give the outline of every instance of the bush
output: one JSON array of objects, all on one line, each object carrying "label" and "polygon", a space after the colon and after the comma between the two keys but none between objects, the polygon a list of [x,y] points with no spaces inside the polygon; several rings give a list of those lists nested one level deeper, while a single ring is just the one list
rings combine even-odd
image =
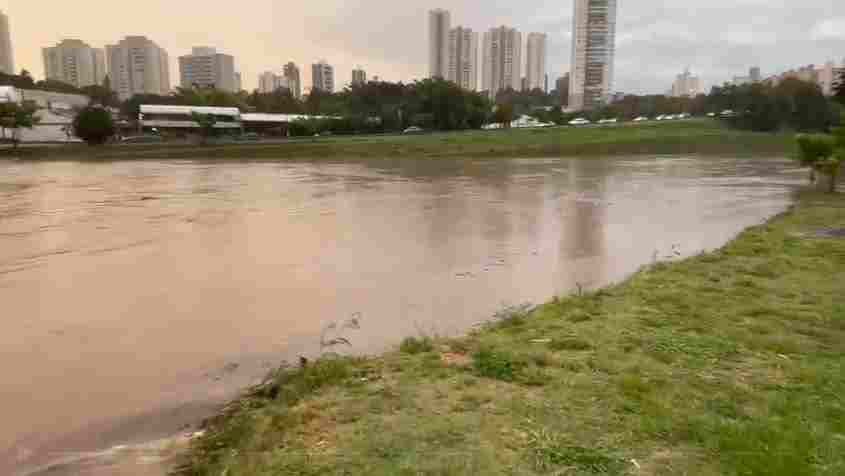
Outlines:
[{"label": "bush", "polygon": [[413,355],[432,351],[434,347],[431,339],[427,337],[420,338],[408,337],[401,342],[400,347],[400,351],[404,353]]},{"label": "bush", "polygon": [[95,107],[89,106],[82,110],[76,117],[73,122],[73,128],[76,135],[90,145],[101,145],[114,135],[116,131],[113,119],[109,111],[100,107]]},{"label": "bush", "polygon": [[524,361],[519,360],[512,354],[506,351],[496,350],[488,347],[484,347],[473,354],[473,364],[477,374],[483,377],[507,381],[513,381],[516,375],[525,365]]}]

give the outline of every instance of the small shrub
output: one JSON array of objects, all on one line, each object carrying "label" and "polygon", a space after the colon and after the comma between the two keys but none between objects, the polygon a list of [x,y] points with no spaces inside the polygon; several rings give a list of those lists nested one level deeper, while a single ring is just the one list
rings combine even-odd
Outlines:
[{"label": "small shrub", "polygon": [[491,378],[506,381],[513,381],[516,374],[523,367],[524,363],[516,359],[514,355],[506,351],[497,350],[487,347],[485,347],[473,354],[473,364],[476,371],[481,377]]},{"label": "small shrub", "polygon": [[581,309],[577,309],[568,314],[567,319],[571,322],[576,323],[585,322],[590,320],[594,317],[590,313]]},{"label": "small shrub", "polygon": [[73,128],[76,135],[90,145],[102,145],[117,132],[110,111],[100,107],[89,106],[79,112],[73,122]]},{"label": "small shrub", "polygon": [[403,353],[413,355],[422,353],[431,352],[434,348],[432,340],[428,337],[417,338],[413,337],[408,337],[403,340],[400,345],[400,351]]}]

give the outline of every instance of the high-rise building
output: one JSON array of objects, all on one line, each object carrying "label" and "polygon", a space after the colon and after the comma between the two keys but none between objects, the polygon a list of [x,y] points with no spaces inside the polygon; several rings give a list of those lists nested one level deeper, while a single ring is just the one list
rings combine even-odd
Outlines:
[{"label": "high-rise building", "polygon": [[367,83],[367,76],[365,71],[359,67],[359,68],[352,70],[352,79],[351,84],[355,85],[359,85]]},{"label": "high-rise building", "polygon": [[739,86],[749,84],[757,83],[762,81],[761,72],[760,67],[753,67],[749,69],[749,76],[735,76],[732,81],[732,85]]},{"label": "high-rise building", "polygon": [[293,95],[296,99],[300,99],[302,95],[302,86],[300,74],[300,70],[296,64],[292,62],[288,62],[283,68],[283,75],[287,80]]},{"label": "high-rise building", "polygon": [[334,70],[332,66],[328,64],[325,60],[322,60],[317,63],[312,64],[312,90],[317,89],[330,93],[333,93],[335,84],[334,79]]},{"label": "high-rise building", "polygon": [[692,98],[702,93],[701,86],[699,78],[691,74],[688,67],[683,74],[677,75],[672,87],[672,97],[685,97]]},{"label": "high-rise building", "polygon": [[617,0],[574,0],[572,55],[571,65],[573,69],[570,86],[569,108],[573,110],[589,110],[600,107],[608,102],[613,83],[617,5]]},{"label": "high-rise building", "polygon": [[449,59],[449,54],[448,47],[451,22],[449,11],[441,9],[436,9],[429,12],[429,77],[446,79],[448,77]]},{"label": "high-rise building", "polygon": [[526,55],[526,70],[527,90],[531,90],[538,89],[545,90],[546,86],[547,36],[548,35],[540,33],[530,33],[527,38]]},{"label": "high-rise building", "polygon": [[107,68],[113,90],[117,92],[118,96],[121,100],[126,100],[137,94],[152,94],[165,95],[170,92],[169,58],[167,52],[152,41],[143,36],[127,36],[117,44],[106,46],[106,54]]},{"label": "high-rise building", "polygon": [[564,76],[560,77],[556,80],[556,91],[560,98],[561,102],[561,106],[568,106],[569,97],[570,81],[570,73],[565,73]]},{"label": "high-rise building", "polygon": [[448,46],[448,72],[446,78],[465,89],[475,91],[478,87],[478,34],[471,29],[459,26],[449,31]]},{"label": "high-rise building", "polygon": [[66,39],[54,46],[42,49],[44,64],[45,78],[63,82],[79,88],[92,85],[101,85],[106,75],[104,50],[93,48],[81,40],[75,39]]},{"label": "high-rise building", "polygon": [[841,67],[837,67],[833,61],[828,61],[822,67],[817,68],[816,81],[821,89],[823,94],[827,96],[831,96],[835,94],[835,89],[845,69],[845,64]]},{"label": "high-rise building", "polygon": [[282,75],[279,75],[270,71],[262,73],[259,77],[259,84],[258,91],[263,94],[267,94],[272,93],[281,88],[290,89],[293,95],[293,91],[291,83],[287,78]]},{"label": "high-rise building", "polygon": [[490,96],[494,98],[498,92],[510,88],[517,90],[521,89],[521,59],[522,45],[520,32],[515,29],[502,26],[490,30],[484,34],[482,59],[483,63],[483,90],[487,91]]},{"label": "high-rise building", "polygon": [[238,92],[242,91],[243,89],[242,74],[239,72],[235,72],[234,75],[234,79],[235,91]]},{"label": "high-rise building", "polygon": [[13,48],[11,40],[11,35],[8,17],[0,10],[0,72],[8,74],[14,74],[15,70],[13,52]]},{"label": "high-rise building", "polygon": [[180,78],[180,85],[184,88],[200,87],[209,88],[214,88],[230,92],[236,92],[234,58],[230,55],[219,53],[215,48],[207,47],[193,47],[191,55],[179,56]]}]

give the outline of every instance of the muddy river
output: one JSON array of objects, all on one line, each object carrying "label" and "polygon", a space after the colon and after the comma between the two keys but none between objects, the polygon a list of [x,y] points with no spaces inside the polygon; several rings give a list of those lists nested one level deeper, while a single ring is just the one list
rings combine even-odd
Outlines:
[{"label": "muddy river", "polygon": [[281,361],[319,353],[322,331],[332,323],[360,316],[360,328],[342,331],[353,346],[333,350],[373,354],[396,344],[404,335],[461,333],[508,305],[540,302],[580,286],[594,288],[623,278],[651,260],[690,255],[720,246],[745,227],[761,222],[789,206],[792,189],[806,177],[785,161],[640,157],[572,160],[383,160],[332,162],[265,162],[141,161],[102,163],[0,161],[0,474],[22,474],[52,461],[69,460],[116,445],[143,442],[181,431]]}]

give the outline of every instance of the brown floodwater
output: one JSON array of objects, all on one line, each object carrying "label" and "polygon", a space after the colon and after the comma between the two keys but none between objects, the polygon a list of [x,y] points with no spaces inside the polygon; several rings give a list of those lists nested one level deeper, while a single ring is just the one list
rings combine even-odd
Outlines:
[{"label": "brown floodwater", "polygon": [[460,334],[507,305],[542,302],[579,286],[594,288],[622,278],[655,259],[684,256],[721,246],[739,231],[787,208],[793,187],[805,177],[783,161],[658,157],[572,160],[386,160],[327,162],[266,162],[142,161],[102,163],[0,161],[0,474],[13,467],[20,474],[51,461],[67,461],[117,445],[149,441],[182,430],[283,360],[319,353],[321,331],[331,323],[360,315],[360,328],[342,331],[353,346],[333,349],[359,353],[381,352],[409,334]]}]

